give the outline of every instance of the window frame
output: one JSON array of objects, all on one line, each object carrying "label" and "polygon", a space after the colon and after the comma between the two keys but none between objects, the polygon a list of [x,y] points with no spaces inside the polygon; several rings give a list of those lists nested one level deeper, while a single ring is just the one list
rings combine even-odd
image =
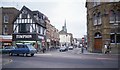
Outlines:
[{"label": "window frame", "polygon": [[4,23],[9,23],[9,17],[6,13],[6,15],[4,15]]}]

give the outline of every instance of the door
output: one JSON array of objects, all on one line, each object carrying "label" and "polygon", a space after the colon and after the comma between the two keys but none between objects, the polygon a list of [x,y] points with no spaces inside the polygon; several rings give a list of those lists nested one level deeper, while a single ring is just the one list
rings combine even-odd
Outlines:
[{"label": "door", "polygon": [[102,52],[102,38],[95,38],[94,41],[94,51],[97,52]]}]

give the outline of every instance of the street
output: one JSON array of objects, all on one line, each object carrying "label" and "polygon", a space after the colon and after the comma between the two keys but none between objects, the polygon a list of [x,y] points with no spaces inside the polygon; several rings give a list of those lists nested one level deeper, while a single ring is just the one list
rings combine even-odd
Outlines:
[{"label": "street", "polygon": [[65,52],[60,52],[57,50],[51,51],[44,53],[40,53],[34,54],[36,55],[32,57],[18,56],[10,56],[6,55],[2,58],[4,59],[5,58],[9,58],[13,60],[10,63],[3,65],[3,68],[118,68],[118,59],[117,55],[103,54],[79,54],[75,53],[75,51],[76,49],[73,50],[69,50]]}]

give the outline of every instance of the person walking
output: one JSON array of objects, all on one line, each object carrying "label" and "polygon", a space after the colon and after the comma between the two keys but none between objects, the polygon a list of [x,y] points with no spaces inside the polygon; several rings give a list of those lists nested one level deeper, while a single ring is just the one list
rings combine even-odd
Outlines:
[{"label": "person walking", "polygon": [[43,53],[45,53],[46,48],[43,46],[42,49]]},{"label": "person walking", "polygon": [[105,43],[104,48],[104,52],[106,55],[107,51],[107,45]]},{"label": "person walking", "polygon": [[107,49],[107,53],[110,53],[111,51],[110,43],[109,45],[108,43]]},{"label": "person walking", "polygon": [[110,45],[110,44],[106,45],[105,46],[105,54],[110,53],[111,48]]}]

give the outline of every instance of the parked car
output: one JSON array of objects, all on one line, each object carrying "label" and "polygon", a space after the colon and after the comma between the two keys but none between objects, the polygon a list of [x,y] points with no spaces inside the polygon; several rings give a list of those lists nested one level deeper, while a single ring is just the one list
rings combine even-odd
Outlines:
[{"label": "parked car", "polygon": [[17,44],[16,48],[12,50],[11,50],[9,54],[11,55],[18,54],[16,55],[24,54],[22,55],[26,54],[27,57],[29,53],[31,56],[35,56],[34,55],[37,51],[32,45],[28,44]]},{"label": "parked car", "polygon": [[73,50],[74,47],[73,46],[69,46],[68,48],[69,50]]},{"label": "parked car", "polygon": [[59,51],[61,52],[69,50],[66,48],[68,47],[63,46],[61,47],[60,47]]}]

